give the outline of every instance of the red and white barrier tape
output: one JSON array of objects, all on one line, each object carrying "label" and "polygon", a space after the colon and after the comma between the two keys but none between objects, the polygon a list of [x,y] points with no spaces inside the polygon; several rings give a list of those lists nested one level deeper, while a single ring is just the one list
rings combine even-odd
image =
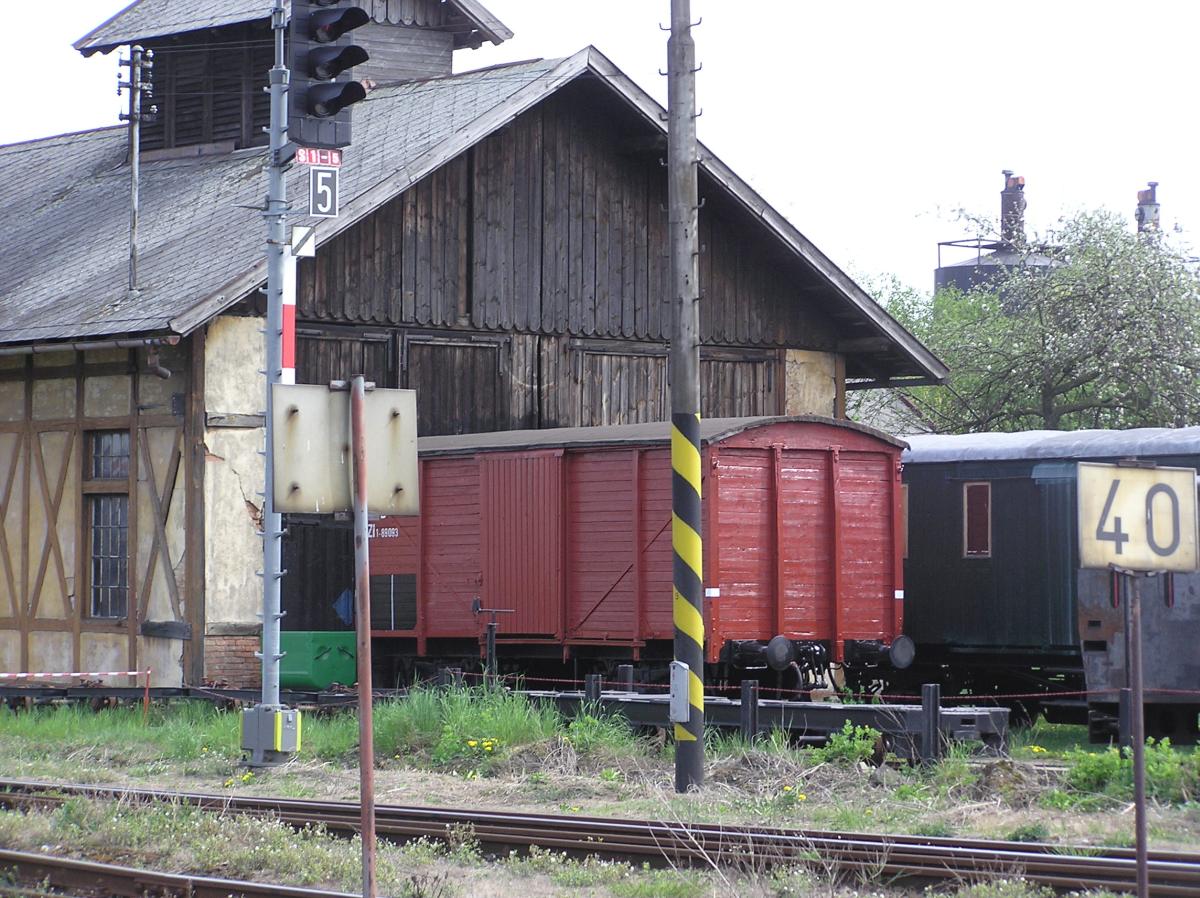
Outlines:
[{"label": "red and white barrier tape", "polygon": [[152,673],[150,669],[130,671],[82,672],[40,672],[0,673],[0,679],[75,678],[107,677],[114,676],[148,676]]}]

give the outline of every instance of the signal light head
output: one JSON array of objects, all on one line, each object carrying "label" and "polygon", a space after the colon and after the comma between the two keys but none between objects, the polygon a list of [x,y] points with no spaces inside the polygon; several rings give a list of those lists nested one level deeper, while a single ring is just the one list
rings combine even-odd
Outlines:
[{"label": "signal light head", "polygon": [[344,71],[368,60],[370,56],[365,49],[356,45],[341,47],[320,47],[310,50],[305,61],[305,65],[311,77],[322,80],[332,80]]},{"label": "signal light head", "polygon": [[320,43],[332,43],[350,31],[368,23],[372,17],[366,11],[357,6],[342,10],[331,9],[314,11],[309,18],[309,30],[311,38]]},{"label": "signal light head", "polygon": [[334,116],[341,110],[366,97],[367,89],[364,83],[359,81],[338,83],[315,84],[309,87],[307,94],[308,113],[317,118],[328,118]]}]

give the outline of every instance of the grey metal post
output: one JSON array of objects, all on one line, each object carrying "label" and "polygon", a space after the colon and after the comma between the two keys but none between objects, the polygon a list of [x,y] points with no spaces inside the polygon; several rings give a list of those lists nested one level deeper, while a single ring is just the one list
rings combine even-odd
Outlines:
[{"label": "grey metal post", "polygon": [[355,590],[359,731],[360,798],[362,850],[362,898],[376,898],[375,854],[376,846],[375,823],[373,730],[369,545],[368,532],[367,463],[365,409],[366,382],[361,374],[351,380],[350,405],[351,450],[353,462],[353,499],[355,574]]},{"label": "grey metal post", "polygon": [[747,743],[751,743],[757,739],[759,732],[759,709],[758,705],[759,693],[759,682],[755,680],[744,680],[741,684],[740,711],[740,729],[742,737]]},{"label": "grey metal post", "polygon": [[485,682],[490,683],[494,682],[498,674],[497,643],[498,622],[494,613],[486,625],[486,637]]},{"label": "grey metal post", "polygon": [[622,664],[617,666],[617,681],[621,690],[627,692],[634,692],[634,670],[633,665],[627,664]]},{"label": "grey metal post", "polygon": [[590,673],[585,675],[585,700],[590,703],[599,703],[601,698],[603,678],[601,674]]},{"label": "grey metal post", "polygon": [[937,761],[941,755],[940,712],[940,683],[922,684],[922,711],[920,760],[924,763],[932,763]]},{"label": "grey metal post", "polygon": [[1129,626],[1129,659],[1131,694],[1130,709],[1134,783],[1136,859],[1137,869],[1137,898],[1149,898],[1144,750],[1145,746],[1144,717],[1144,698],[1141,650],[1141,600],[1140,577],[1136,574],[1129,574],[1132,581],[1126,616]]},{"label": "grey metal post", "polygon": [[704,706],[703,695],[704,647],[700,429],[697,151],[695,124],[695,48],[691,33],[690,0],[671,0],[671,34],[668,44],[668,189],[671,299],[673,311],[673,327],[670,350],[672,494],[674,658],[688,666],[689,721],[675,724],[675,789],[681,793],[702,786],[704,765]]},{"label": "grey metal post", "polygon": [[266,330],[265,478],[262,519],[264,548],[262,624],[262,707],[280,708],[279,680],[281,604],[280,600],[282,523],[280,514],[275,511],[273,497],[274,467],[272,441],[273,385],[279,382],[281,365],[282,309],[285,255],[288,250],[286,228],[286,189],[282,156],[286,141],[288,72],[285,66],[284,42],[287,25],[284,0],[275,0],[272,15],[275,45],[275,61],[270,73],[270,150],[267,205],[264,215],[268,228],[266,253],[268,266]]}]

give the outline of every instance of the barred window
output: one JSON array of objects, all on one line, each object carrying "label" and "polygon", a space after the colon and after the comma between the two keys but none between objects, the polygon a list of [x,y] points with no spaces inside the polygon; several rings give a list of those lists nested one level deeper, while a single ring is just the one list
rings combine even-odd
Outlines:
[{"label": "barred window", "polygon": [[90,617],[102,619],[121,619],[127,617],[129,592],[128,579],[129,547],[128,521],[129,507],[130,437],[128,431],[98,431],[88,435],[87,460],[87,475],[83,484],[87,506],[90,603]]}]

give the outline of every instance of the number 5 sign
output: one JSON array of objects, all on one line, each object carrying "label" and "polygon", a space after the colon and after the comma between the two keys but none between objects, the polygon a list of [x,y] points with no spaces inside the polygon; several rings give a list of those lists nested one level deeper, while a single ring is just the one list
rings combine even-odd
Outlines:
[{"label": "number 5 sign", "polygon": [[1197,569],[1197,493],[1196,470],[1190,468],[1142,467],[1079,463],[1077,475],[1080,561],[1083,568],[1105,568],[1114,565],[1130,570],[1189,572]]},{"label": "number 5 sign", "polygon": [[338,216],[338,183],[339,169],[332,167],[312,166],[309,170],[309,215],[313,217],[333,218]]}]

